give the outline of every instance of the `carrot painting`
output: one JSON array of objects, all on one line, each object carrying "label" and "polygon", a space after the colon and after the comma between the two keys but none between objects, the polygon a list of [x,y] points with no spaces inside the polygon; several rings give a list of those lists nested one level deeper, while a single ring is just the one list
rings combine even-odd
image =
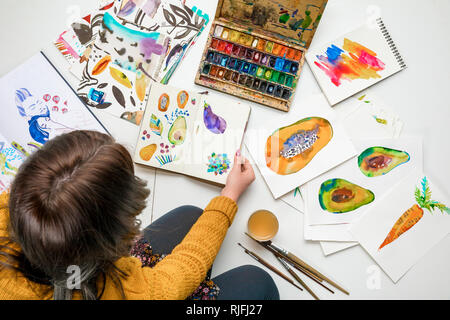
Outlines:
[{"label": "carrot painting", "polygon": [[437,201],[431,199],[431,191],[429,187],[427,178],[423,177],[421,184],[421,190],[417,186],[415,192],[415,198],[417,203],[403,213],[403,214],[396,222],[383,242],[380,246],[378,250],[391,243],[397,239],[403,234],[410,229],[419,222],[422,218],[424,214],[424,209],[428,210],[431,214],[436,209],[440,210],[442,214],[444,213],[450,214],[450,208],[443,204]]}]

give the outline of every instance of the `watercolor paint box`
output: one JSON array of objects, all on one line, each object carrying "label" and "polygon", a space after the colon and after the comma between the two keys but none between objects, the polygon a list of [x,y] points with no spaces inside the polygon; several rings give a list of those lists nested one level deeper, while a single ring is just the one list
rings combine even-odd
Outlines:
[{"label": "watercolor paint box", "polygon": [[289,111],[305,60],[305,55],[324,11],[327,0],[286,0],[282,1],[268,0],[256,0],[251,2],[243,0],[220,0],[200,65],[194,83],[284,111]]}]

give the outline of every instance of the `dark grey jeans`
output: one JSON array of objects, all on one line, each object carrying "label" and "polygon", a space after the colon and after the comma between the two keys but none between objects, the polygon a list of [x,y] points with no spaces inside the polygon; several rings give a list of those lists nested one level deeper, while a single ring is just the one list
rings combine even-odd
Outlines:
[{"label": "dark grey jeans", "polygon": [[[252,265],[246,265],[228,271],[212,279],[220,288],[218,300],[279,300],[279,292],[272,278],[267,272],[260,268]],[[192,206],[182,206],[169,212],[154,222],[144,230],[144,238],[149,241],[153,249],[154,253],[163,254],[168,254],[181,242],[203,212],[200,208]]]}]

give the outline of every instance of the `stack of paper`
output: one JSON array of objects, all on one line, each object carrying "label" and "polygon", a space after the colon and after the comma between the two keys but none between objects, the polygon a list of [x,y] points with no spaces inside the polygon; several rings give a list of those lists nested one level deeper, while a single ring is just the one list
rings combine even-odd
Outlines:
[{"label": "stack of paper", "polygon": [[70,71],[79,79],[78,94],[88,106],[99,109],[103,109],[116,116],[139,125],[148,100],[151,83],[154,81],[166,84],[176,69],[209,21],[209,16],[197,7],[190,7],[178,0],[124,0],[122,1],[113,1],[106,5],[101,1],[96,11],[75,22],[59,36],[55,44],[70,64]]},{"label": "stack of paper", "polygon": [[430,249],[450,232],[450,213],[448,198],[423,172],[422,137],[400,137],[402,122],[379,98],[370,93],[362,93],[352,98],[351,103],[341,110],[335,110],[340,114],[339,118],[350,136],[357,151],[356,156],[307,182],[281,198],[285,202],[304,213],[304,239],[312,241],[320,241],[324,254],[328,255],[360,244],[373,258],[395,283]]}]

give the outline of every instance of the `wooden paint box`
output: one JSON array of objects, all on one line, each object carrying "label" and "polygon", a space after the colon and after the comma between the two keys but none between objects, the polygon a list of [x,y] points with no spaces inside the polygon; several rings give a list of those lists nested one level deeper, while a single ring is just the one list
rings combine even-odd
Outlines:
[{"label": "wooden paint box", "polygon": [[224,0],[220,0],[198,71],[194,83],[284,111],[289,111],[298,81],[302,71],[306,53],[322,16],[327,0]]}]

